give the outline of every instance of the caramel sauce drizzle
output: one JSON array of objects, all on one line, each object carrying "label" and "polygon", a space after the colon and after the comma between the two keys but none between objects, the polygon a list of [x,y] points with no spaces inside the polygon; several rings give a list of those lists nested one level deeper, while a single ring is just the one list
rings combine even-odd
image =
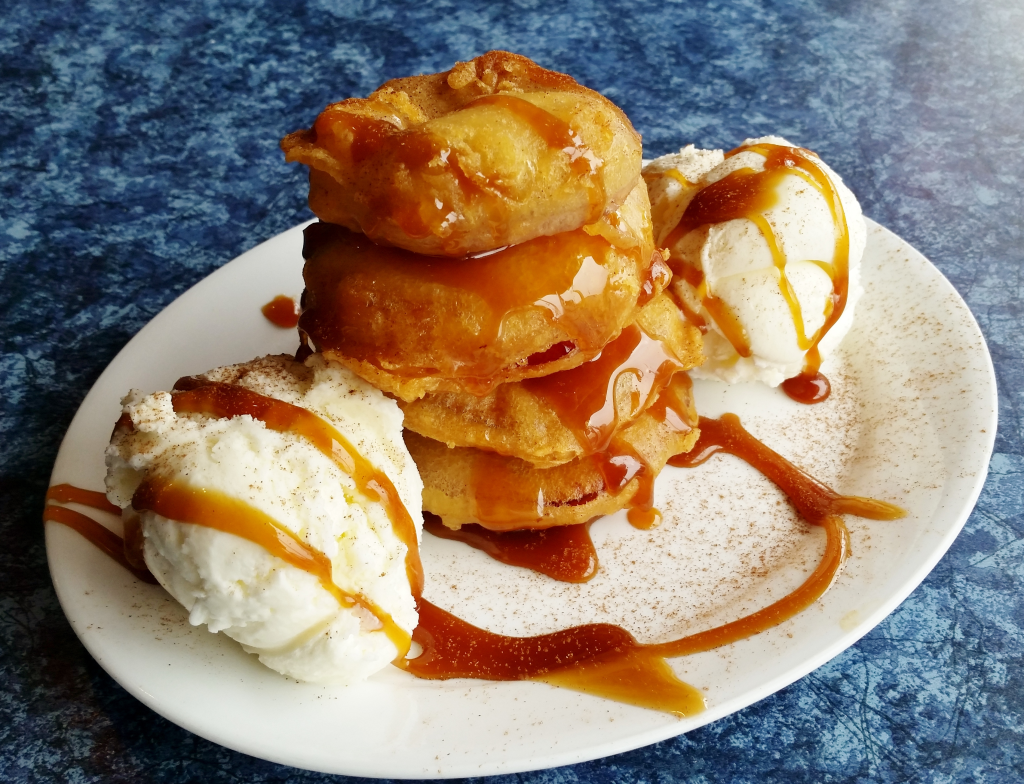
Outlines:
[{"label": "caramel sauce drizzle", "polygon": [[[178,390],[171,396],[175,413],[200,413],[223,418],[248,415],[264,423],[267,428],[279,432],[293,433],[303,438],[334,462],[343,471],[351,476],[360,492],[382,505],[398,537],[406,546],[406,572],[414,595],[419,595],[423,585],[423,572],[414,522],[388,476],[377,469],[356,450],[340,432],[324,419],[305,409],[237,386],[187,377],[174,385]],[[180,390],[181,386],[191,386],[186,390]],[[182,519],[171,515],[163,515],[175,519]]]},{"label": "caramel sauce drizzle", "polygon": [[[606,487],[616,493],[621,492],[630,481],[637,478],[637,488],[629,502],[627,510],[627,520],[635,529],[648,530],[660,524],[662,515],[654,506],[654,485],[657,473],[638,452],[625,444],[613,442],[613,450],[605,454],[602,469]],[[692,392],[692,381],[686,373],[674,375],[672,387],[666,387],[650,406],[648,412],[659,422],[666,423],[675,433],[689,433],[697,423],[691,419],[690,404]],[[682,392],[675,386],[682,383]]]},{"label": "caramel sauce drizzle", "polygon": [[277,558],[316,577],[323,588],[333,595],[342,607],[360,606],[378,619],[384,632],[398,650],[400,659],[409,650],[410,636],[394,622],[390,615],[362,594],[345,591],[334,582],[332,564],[329,558],[282,527],[270,516],[246,502],[217,491],[195,487],[157,477],[147,477],[132,497],[132,506],[139,511],[148,510],[173,520],[202,526],[238,536],[258,545]]},{"label": "caramel sauce drizzle", "polygon": [[662,657],[648,654],[624,628],[608,624],[590,624],[533,637],[513,637],[487,632],[422,599],[417,606],[420,620],[412,638],[424,649],[418,658],[396,662],[397,666],[422,679],[447,679],[460,677],[503,681],[536,680],[682,716],[699,713],[705,706],[699,691],[677,679]]},{"label": "caramel sauce drizzle", "polygon": [[108,501],[104,493],[84,489],[68,484],[58,484],[49,488],[46,495],[46,504],[42,516],[44,521],[60,523],[74,530],[140,580],[152,584],[157,584],[156,580],[148,570],[138,568],[126,554],[125,541],[119,536],[88,516],[69,508],[53,505],[74,503],[90,507],[111,514],[121,516],[121,509]]},{"label": "caramel sauce drizzle", "polygon": [[659,526],[662,520],[662,516],[659,510],[654,508],[645,508],[633,506],[627,510],[627,521],[635,528],[639,530],[649,530]]},{"label": "caramel sauce drizzle", "polygon": [[659,176],[666,176],[674,180],[684,188],[690,187],[694,184],[683,175],[679,170],[673,168],[659,173]]},{"label": "caramel sauce drizzle", "polygon": [[[319,115],[310,131],[310,141],[322,146],[340,160],[351,160],[354,166],[371,165],[371,159],[387,150],[394,155],[393,168],[420,179],[434,171],[440,173],[448,169],[468,196],[480,196],[480,187],[462,170],[456,152],[446,148],[444,140],[438,136],[424,132],[414,133],[400,130],[396,124],[382,119],[352,114],[343,105],[329,107]],[[388,219],[393,220],[409,237],[420,238],[434,235],[457,243],[460,235],[458,227],[461,214],[457,206],[437,200],[433,188],[414,195],[394,185],[373,199],[369,213],[376,220],[361,227],[366,235],[375,236],[380,233],[381,224]]]},{"label": "caramel sauce drizzle", "polygon": [[[577,305],[617,284],[609,279],[607,260],[614,249],[604,237],[588,235],[583,229],[535,239],[477,258],[448,259],[423,256],[395,248],[376,246],[366,237],[329,224],[318,223],[306,228],[304,249],[307,292],[299,326],[319,350],[337,350],[349,356],[409,377],[438,372],[438,367],[413,367],[406,346],[397,340],[393,345],[382,345],[365,330],[376,312],[374,298],[361,290],[382,284],[361,282],[363,277],[395,275],[397,279],[417,281],[425,288],[436,286],[474,294],[483,302],[474,308],[472,332],[462,322],[453,328],[450,320],[425,314],[419,328],[445,342],[448,366],[442,369],[445,374],[464,379],[471,387],[473,379],[479,379],[485,395],[494,375],[504,368],[480,350],[497,342],[506,319],[513,312],[540,307],[566,330],[572,350],[595,353],[607,342],[607,332],[599,321],[577,313]],[[321,257],[318,251],[328,243],[338,243],[339,248]]]},{"label": "caramel sauce drizzle", "polygon": [[[640,510],[652,510],[655,473],[639,453],[628,444],[612,436],[603,450],[576,459],[586,465],[579,468],[579,473],[599,476],[596,486],[584,489],[578,496],[568,501],[547,499],[535,481],[535,469],[524,461],[505,457],[492,452],[482,451],[475,456],[470,486],[474,517],[491,530],[509,531],[534,526],[549,505],[583,505],[595,499],[603,491],[617,496],[636,478],[637,484],[629,505]],[[689,432],[696,423],[690,421],[687,396],[692,385],[688,377],[683,374],[681,391],[674,387],[680,376],[677,372],[671,377],[647,410],[661,422],[667,422],[669,427],[679,433]],[[647,512],[641,511],[636,514],[640,520]]]},{"label": "caramel sauce drizzle", "polygon": [[70,484],[62,483],[49,488],[46,495],[46,501],[64,504],[75,503],[97,509],[120,517],[122,509],[109,501],[104,493],[80,488]]},{"label": "caramel sauce drizzle", "polygon": [[[906,515],[901,508],[875,499],[839,495],[751,436],[732,413],[718,419],[700,418],[701,436],[692,451],[672,459],[674,466],[697,467],[719,451],[742,458],[781,488],[807,522],[825,528],[826,550],[815,571],[793,592],[760,610],[721,626],[664,643],[640,644],[626,629],[610,624],[588,624],[534,637],[515,637],[492,633],[466,622],[418,597],[419,623],[411,638],[422,647],[422,654],[413,660],[399,656],[393,664],[422,679],[472,678],[504,681],[534,680],[684,717],[703,711],[705,704],[700,692],[677,678],[665,660],[709,650],[752,636],[782,623],[813,604],[834,582],[849,551],[849,534],[839,514],[852,514],[878,520],[892,520]],[[248,538],[288,561],[314,574],[342,602],[363,602],[334,586],[327,558],[278,527],[272,519],[237,499],[152,478],[141,485],[132,502],[137,509],[150,509],[170,518],[207,525]],[[71,525],[129,570],[120,538],[85,516],[68,509],[48,506],[43,518]],[[102,494],[56,485],[47,500],[86,503],[109,511]],[[362,604],[383,620],[388,617],[370,604]],[[670,416],[671,405],[667,403],[665,416]]]},{"label": "caramel sauce drizzle", "polygon": [[[673,301],[688,322],[699,330],[702,335],[706,335],[709,329],[707,322],[702,315],[690,307],[682,296],[673,288],[665,289]],[[695,268],[685,267],[689,270],[693,270]],[[696,285],[699,286],[700,282]]]},{"label": "caramel sauce drizzle", "polygon": [[261,311],[265,318],[277,327],[284,329],[289,329],[297,327],[300,311],[298,305],[294,298],[283,295],[278,295],[269,302],[262,306]]},{"label": "caramel sauce drizzle", "polygon": [[589,532],[592,521],[576,525],[558,526],[545,529],[526,529],[501,532],[489,530],[478,525],[464,525],[456,530],[447,528],[436,515],[424,512],[424,530],[440,538],[461,542],[481,551],[503,564],[530,569],[562,582],[581,583],[589,581],[598,571],[597,553]]},{"label": "caramel sauce drizzle", "polygon": [[746,461],[783,490],[803,517],[813,525],[823,525],[826,518],[842,514],[850,514],[874,520],[893,520],[905,516],[906,512],[898,506],[864,497],[839,495],[768,447],[745,430],[736,415],[728,413],[717,419],[699,417],[700,437],[691,452],[671,458],[669,464],[680,467],[696,467],[718,452],[726,452]]},{"label": "caramel sauce drizzle", "polygon": [[811,375],[803,373],[783,381],[781,387],[787,396],[797,402],[810,405],[822,402],[831,395],[831,386],[828,378],[819,371]]},{"label": "caramel sauce drizzle", "polygon": [[[821,360],[819,345],[821,339],[840,318],[846,307],[849,285],[849,232],[842,204],[834,185],[816,161],[818,157],[806,149],[761,143],[738,148],[727,153],[726,158],[748,151],[760,153],[765,159],[763,171],[746,168],[735,171],[702,189],[691,201],[679,223],[668,235],[666,244],[671,246],[695,229],[736,219],[748,219],[757,226],[769,247],[779,278],[780,291],[788,306],[796,332],[799,347],[806,352],[804,369],[800,375],[801,381],[782,385],[785,392],[799,402],[816,403],[828,398],[829,386],[819,371]],[[786,274],[786,256],[764,214],[778,202],[777,185],[788,175],[800,176],[821,194],[829,205],[835,232],[835,246],[832,263],[816,262],[832,279],[833,293],[826,309],[826,321],[813,335],[807,335],[799,302]],[[751,353],[749,336],[729,306],[708,292],[704,277],[700,270],[677,264],[677,272],[696,288],[698,297],[740,357],[749,357]],[[693,322],[693,316],[687,307],[683,313]]]},{"label": "caramel sauce drizzle", "polygon": [[580,445],[590,453],[605,450],[619,424],[619,378],[630,374],[635,381],[630,386],[630,410],[634,415],[647,408],[682,365],[664,343],[649,336],[635,323],[629,325],[593,359],[575,368],[522,382],[525,389],[544,402],[573,433]]},{"label": "caramel sauce drizzle", "polygon": [[412,637],[424,650],[420,657],[397,664],[418,677],[432,679],[461,677],[500,680],[536,680],[682,716],[695,714],[705,707],[699,692],[676,678],[665,659],[706,651],[752,636],[782,623],[813,604],[833,584],[849,551],[849,536],[840,514],[854,514],[871,519],[892,520],[906,513],[894,505],[872,499],[839,495],[804,472],[747,433],[736,416],[729,413],[717,420],[700,417],[701,436],[691,453],[672,459],[675,465],[696,466],[721,450],[745,460],[779,486],[809,523],[825,528],[826,550],[817,568],[796,590],[759,611],[721,626],[664,643],[641,644],[626,630],[610,624],[589,624],[535,637],[511,637],[482,630],[421,599],[419,604],[420,622]]},{"label": "caramel sauce drizzle", "polygon": [[[661,422],[667,422],[676,433],[688,433],[698,424],[693,418],[689,402],[692,398],[692,381],[688,374],[683,373],[674,377],[673,384],[683,383],[685,401],[677,388],[667,389],[654,402],[648,410],[651,415]],[[660,525],[662,518],[660,511],[653,507],[654,495],[654,481],[657,475],[639,454],[633,453],[632,457],[635,463],[640,463],[638,489],[631,500],[627,512],[627,521],[635,528],[642,530],[650,530]]]}]

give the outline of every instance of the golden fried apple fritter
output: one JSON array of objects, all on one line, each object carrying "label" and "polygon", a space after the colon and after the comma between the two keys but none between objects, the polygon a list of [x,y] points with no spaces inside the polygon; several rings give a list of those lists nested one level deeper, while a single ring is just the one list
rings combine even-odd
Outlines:
[{"label": "golden fried apple fritter", "polygon": [[328,106],[310,129],[287,135],[280,143],[288,159],[310,166],[310,207],[321,220],[364,233],[374,241],[423,254],[459,257],[578,229],[621,204],[640,178],[641,140],[622,111],[602,96],[563,74],[546,70],[523,56],[495,50],[443,73],[390,80],[366,99],[352,98]]},{"label": "golden fried apple fritter", "polygon": [[482,398],[465,392],[438,392],[411,402],[401,402],[407,429],[452,447],[474,447],[525,460],[538,467],[550,467],[606,449],[617,430],[630,424],[652,404],[675,373],[701,363],[701,332],[680,317],[678,310],[667,294],[659,294],[641,309],[634,325],[628,325],[596,358],[573,369],[550,375],[501,385]]},{"label": "golden fried apple fritter", "polygon": [[606,451],[582,457],[552,468],[538,468],[525,461],[489,451],[465,447],[448,448],[445,444],[405,430],[406,442],[424,481],[424,510],[438,515],[446,526],[454,529],[473,522],[495,531],[577,524],[627,507],[638,494],[644,495],[670,457],[690,450],[699,435],[689,380],[685,373],[677,373],[655,403],[629,426],[618,431]]},{"label": "golden fried apple fritter", "polygon": [[640,294],[664,284],[670,276],[659,255],[655,264],[646,188],[641,180],[621,207],[582,229],[537,239],[474,258],[454,259],[423,256],[399,249],[377,246],[364,236],[330,224],[314,224],[306,229],[303,311],[298,327],[318,351],[344,364],[382,390],[408,402],[432,391],[465,391],[482,396],[501,383],[548,374],[578,365],[593,357],[628,324],[635,320]]}]

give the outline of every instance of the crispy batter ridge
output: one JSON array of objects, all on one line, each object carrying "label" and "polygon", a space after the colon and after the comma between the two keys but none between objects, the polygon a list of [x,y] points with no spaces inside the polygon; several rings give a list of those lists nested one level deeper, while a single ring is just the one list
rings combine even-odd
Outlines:
[{"label": "crispy batter ridge", "polygon": [[465,391],[482,396],[501,383],[548,374],[576,366],[591,358],[636,318],[638,297],[646,284],[664,285],[669,273],[660,258],[655,264],[646,189],[641,180],[621,207],[582,229],[537,239],[477,258],[444,259],[376,245],[363,236],[329,224],[314,224],[306,229],[303,311],[298,327],[320,352],[345,365],[382,390],[408,402],[434,391]]},{"label": "crispy batter ridge", "polygon": [[582,457],[553,468],[537,468],[523,460],[473,448],[448,448],[442,443],[406,430],[405,440],[424,480],[424,510],[438,515],[447,527],[458,528],[467,523],[478,523],[495,531],[577,524],[626,507],[641,486],[641,478],[634,476],[619,487],[614,484],[617,456],[639,457],[656,476],[671,456],[689,451],[699,435],[689,379],[680,372],[651,408],[616,435],[608,452]]},{"label": "crispy batter ridge", "polygon": [[495,51],[456,65],[448,72],[390,80],[367,98],[352,98],[326,107],[311,128],[290,134],[280,142],[287,159],[310,166],[310,207],[319,218],[365,234],[375,240],[425,255],[463,256],[580,228],[620,204],[640,179],[641,140],[622,111],[602,96],[563,74],[547,70],[521,55]]},{"label": "crispy batter ridge", "polygon": [[[632,423],[654,402],[663,385],[678,371],[688,369],[701,363],[701,332],[680,317],[677,307],[666,294],[659,294],[640,310],[636,323],[648,340],[629,342],[632,335],[625,333],[619,338],[627,342],[628,355],[611,356],[607,368],[596,368],[597,363],[609,353],[608,346],[596,360],[558,375],[566,376],[565,385],[577,385],[583,389],[551,389],[555,376],[500,385],[484,398],[464,392],[439,392],[411,402],[399,402],[405,414],[405,428],[451,447],[474,447],[525,460],[544,469],[602,450],[614,432]],[[567,399],[562,413],[550,403],[552,390]],[[588,373],[589,366],[595,366],[595,372]]]}]

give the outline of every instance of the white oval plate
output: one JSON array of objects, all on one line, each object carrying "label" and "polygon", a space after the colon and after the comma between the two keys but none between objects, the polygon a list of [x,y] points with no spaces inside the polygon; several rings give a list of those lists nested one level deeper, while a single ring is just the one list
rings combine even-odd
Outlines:
[{"label": "white oval plate", "polygon": [[[264,759],[323,772],[380,777],[434,778],[506,773],[558,766],[622,752],[671,737],[732,713],[793,682],[846,649],[894,609],[931,570],[963,526],[982,488],[995,435],[996,395],[993,367],[980,331],[965,304],[933,265],[901,239],[870,221],[863,276],[866,293],[858,307],[854,329],[825,368],[835,391],[827,403],[806,408],[761,385],[696,384],[698,407],[706,416],[734,410],[755,435],[842,493],[874,496],[906,507],[909,517],[891,523],[848,518],[854,554],[835,586],[811,609],[771,631],[721,649],[672,661],[679,676],[705,692],[707,711],[685,720],[541,684],[457,680],[429,683],[390,667],[363,685],[344,688],[298,684],[264,668],[229,639],[188,625],[186,613],[159,588],[140,583],[66,526],[47,524],[46,543],[52,576],[63,609],[81,641],[106,671],[139,700],[178,725],[217,743]],[[815,566],[824,535],[799,521],[776,488],[735,458],[720,455],[696,470],[667,469],[657,482],[657,501],[666,521],[652,532],[634,531],[620,515],[603,519],[592,530],[603,568],[587,585],[567,585],[499,564],[464,546],[426,536],[423,549],[429,599],[479,625],[508,634],[535,634],[585,622],[608,621],[627,626],[641,641],[668,640],[747,614],[790,591]],[[295,333],[270,326],[258,309],[275,295],[301,292],[301,227],[297,227],[243,254],[177,299],[129,342],[97,381],[69,427],[51,481],[103,488],[103,450],[127,389],[168,389],[179,376],[296,348]],[[119,532],[118,519],[89,512]]]}]

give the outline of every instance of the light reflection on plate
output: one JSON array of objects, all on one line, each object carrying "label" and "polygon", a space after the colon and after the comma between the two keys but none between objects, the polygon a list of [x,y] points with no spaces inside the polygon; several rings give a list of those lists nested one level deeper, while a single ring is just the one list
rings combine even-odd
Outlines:
[{"label": "light reflection on plate", "polygon": [[[49,523],[46,549],[58,597],[75,631],[96,660],[129,692],[171,721],[222,745],[283,764],[348,775],[421,778],[484,775],[551,767],[621,752],[686,732],[771,694],[837,655],[889,614],[934,566],[964,524],[984,481],[995,433],[996,397],[993,368],[980,333],[965,304],[930,262],[897,237],[871,222],[863,267],[864,293],[852,332],[824,369],[834,385],[830,402],[808,408],[762,386],[696,382],[697,408],[707,416],[733,410],[756,436],[839,491],[895,502],[911,512],[905,520],[881,523],[847,517],[854,553],[836,584],[817,605],[779,627],[726,648],[672,661],[680,677],[704,691],[709,710],[685,720],[535,683],[426,682],[391,668],[361,686],[341,688],[294,683],[266,669],[227,638],[188,626],[186,613],[158,588],[141,584],[72,531]],[[534,634],[595,620],[620,623],[643,641],[672,639],[744,615],[787,593],[816,565],[824,535],[800,521],[771,484],[734,458],[720,455],[698,469],[668,469],[658,478],[656,499],[666,521],[653,531],[636,531],[619,514],[599,521],[592,530],[603,568],[594,580],[582,586],[561,584],[496,562],[457,543],[425,537],[426,597],[478,625],[509,634]],[[167,389],[180,376],[297,347],[294,333],[270,326],[259,311],[274,295],[301,291],[301,227],[297,227],[243,254],[180,297],[140,332],[112,362],[85,399],[62,444],[51,480],[102,489],[104,446],[128,388]],[[119,531],[117,519],[102,520]]]}]

